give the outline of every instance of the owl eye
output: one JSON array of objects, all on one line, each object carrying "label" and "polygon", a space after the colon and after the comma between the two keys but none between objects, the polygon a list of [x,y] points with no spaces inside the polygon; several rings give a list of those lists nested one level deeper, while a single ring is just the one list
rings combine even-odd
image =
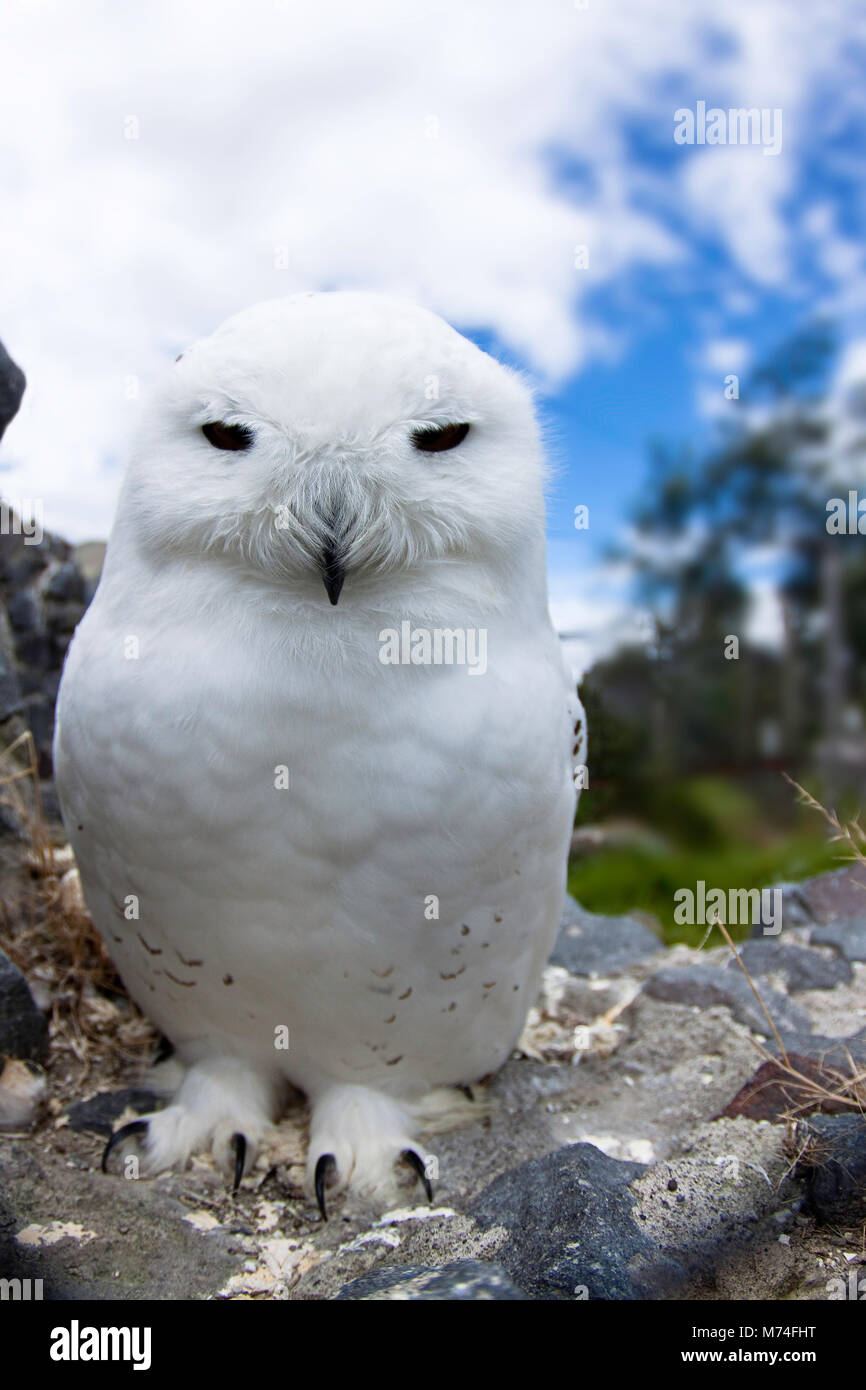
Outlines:
[{"label": "owl eye", "polygon": [[236,451],[249,449],[254,441],[254,435],[252,431],[244,426],[226,424],[221,422],[205,423],[202,427],[202,432],[213,447],[223,450]]},{"label": "owl eye", "polygon": [[439,452],[453,449],[462,443],[469,431],[469,423],[447,424],[439,428],[425,428],[414,431],[411,438],[413,446],[420,451],[429,452]]}]

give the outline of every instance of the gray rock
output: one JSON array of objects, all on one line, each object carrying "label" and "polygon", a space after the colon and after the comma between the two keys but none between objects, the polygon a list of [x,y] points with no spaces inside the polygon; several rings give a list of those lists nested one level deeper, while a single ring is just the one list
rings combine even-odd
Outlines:
[{"label": "gray rock", "polygon": [[67,1112],[71,1128],[80,1132],[93,1132],[108,1138],[113,1131],[114,1123],[128,1107],[138,1114],[144,1114],[159,1108],[163,1102],[154,1092],[143,1088],[128,1087],[116,1091],[100,1093],[84,1101],[73,1103]]},{"label": "gray rock", "polygon": [[44,630],[44,622],[41,609],[34,594],[29,589],[20,589],[10,595],[7,606],[9,620],[13,630],[18,633],[30,633]]},{"label": "gray rock", "polygon": [[22,694],[15,658],[13,641],[6,615],[0,603],[0,721],[5,720],[21,708]]},{"label": "gray rock", "polygon": [[34,1002],[27,981],[19,969],[0,950],[0,1056],[41,1061],[46,1055],[48,1039],[48,1026],[47,1021]]},{"label": "gray rock", "polygon": [[628,1186],[643,1170],[642,1165],[612,1159],[590,1144],[578,1143],[526,1162],[496,1178],[471,1205],[467,1213],[484,1229],[505,1226],[509,1240],[495,1252],[498,1261],[528,1298],[540,1300],[609,1299],[634,1300],[673,1286],[682,1272],[674,1261],[664,1260],[633,1219],[634,1198]]},{"label": "gray rock", "polygon": [[25,700],[22,711],[23,716],[32,732],[37,751],[39,772],[40,777],[50,777],[52,772],[51,750],[54,726],[54,705],[43,695],[39,694],[30,696]]},{"label": "gray rock", "polygon": [[3,547],[4,552],[3,563],[5,581],[12,592],[25,587],[37,578],[44,569],[50,558],[47,542],[44,537],[40,543],[17,543],[20,537],[3,537],[6,543]]},{"label": "gray rock", "polygon": [[1,440],[7,426],[17,413],[26,385],[25,374],[9,355],[2,343],[0,343],[0,438]]},{"label": "gray rock", "polygon": [[83,603],[84,597],[84,579],[75,563],[68,560],[49,570],[47,578],[42,580],[42,591],[46,599],[57,601]]},{"label": "gray rock", "polygon": [[[775,937],[746,941],[738,949],[742,961],[753,976],[766,976],[771,973],[783,976],[787,990],[793,992],[814,989],[833,989],[837,984],[850,982],[853,973],[847,961],[839,957],[828,957],[807,948],[799,948],[780,944]],[[730,970],[740,970],[736,962],[732,957],[727,964]]]},{"label": "gray rock", "polygon": [[611,917],[587,912],[571,896],[566,896],[562,925],[551,959],[552,964],[562,966],[574,975],[588,975],[623,969],[636,962],[650,958],[665,948],[644,924],[631,917]]},{"label": "gray rock", "polygon": [[832,946],[848,961],[866,961],[866,918],[862,920],[843,920],[814,928],[809,936],[812,943]]},{"label": "gray rock", "polygon": [[[808,884],[785,883],[773,885],[782,892],[782,921],[786,927],[810,925],[814,919],[808,896]],[[758,922],[753,926],[752,935],[764,939],[764,930],[762,923]]]},{"label": "gray rock", "polygon": [[799,884],[799,893],[813,922],[820,924],[829,924],[851,920],[866,921],[866,868],[857,862],[843,868],[820,875]]},{"label": "gray rock", "polygon": [[46,622],[49,632],[57,639],[58,635],[72,634],[80,621],[84,611],[83,603],[78,601],[71,600],[62,602],[58,601],[46,606]]},{"label": "gray rock", "polygon": [[[188,1209],[150,1181],[130,1181],[85,1170],[77,1164],[48,1166],[40,1144],[4,1142],[0,1147],[0,1278],[43,1278],[45,1300],[195,1300],[212,1298],[240,1266],[236,1237],[226,1230],[214,1230],[203,1235],[183,1219]],[[96,1233],[92,1240],[62,1239],[51,1245],[35,1247],[18,1244],[14,1234],[31,1223],[44,1225],[61,1217]]]},{"label": "gray rock", "polygon": [[[857,1065],[866,1065],[866,1029],[842,1038],[813,1033],[806,1030],[792,1030],[782,1027],[780,1034],[786,1050],[842,1070],[845,1074],[849,1074],[851,1060]],[[776,1056],[780,1052],[773,1038],[769,1038],[766,1045],[768,1050]]]},{"label": "gray rock", "polygon": [[336,1296],[336,1300],[455,1301],[505,1301],[524,1300],[527,1296],[514,1285],[501,1265],[479,1260],[462,1260],[439,1266],[397,1265],[373,1271],[346,1284]]},{"label": "gray rock", "polygon": [[803,1122],[799,1133],[808,1134],[813,1142],[798,1166],[797,1174],[804,1182],[808,1207],[820,1222],[853,1223],[866,1219],[866,1118],[860,1114],[840,1115],[815,1115]]},{"label": "gray rock", "polygon": [[54,656],[50,637],[44,632],[37,631],[32,633],[21,634],[16,646],[16,655],[19,666],[31,668],[32,672],[40,677],[40,689],[42,675],[50,669]]},{"label": "gray rock", "polygon": [[[747,981],[738,968],[733,971],[715,966],[698,964],[686,967],[665,967],[651,976],[644,985],[644,993],[660,1001],[707,1008],[722,1005],[729,1007],[736,1019],[754,1032],[767,1036],[771,1031]],[[804,1010],[766,985],[760,993],[778,1029],[808,1032],[810,1025],[809,1016]]]},{"label": "gray rock", "polygon": [[46,819],[60,826],[62,815],[58,796],[52,779],[42,779],[40,783],[40,796],[43,813]]}]

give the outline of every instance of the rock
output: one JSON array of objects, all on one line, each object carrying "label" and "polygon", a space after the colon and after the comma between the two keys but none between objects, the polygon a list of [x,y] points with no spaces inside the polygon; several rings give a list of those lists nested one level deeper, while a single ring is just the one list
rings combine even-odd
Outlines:
[{"label": "rock", "polygon": [[[814,921],[808,895],[808,884],[790,883],[774,885],[782,894],[782,910],[781,919],[785,927],[809,925]],[[759,922],[753,925],[752,936],[764,939],[764,926]]]},{"label": "rock", "polygon": [[46,620],[48,629],[54,638],[56,647],[58,639],[72,634],[80,621],[84,611],[83,604],[78,601],[58,601],[46,606]]},{"label": "rock", "polygon": [[[840,983],[849,983],[852,975],[850,967],[844,959],[824,956],[817,951],[780,944],[776,938],[745,941],[738,949],[741,958],[749,973],[756,977],[774,974],[783,976],[788,991],[795,992],[812,989],[831,989]],[[740,970],[736,962],[732,957],[727,964],[729,969]]]},{"label": "rock", "polygon": [[809,1208],[819,1221],[846,1224],[858,1223],[866,1219],[866,1119],[860,1113],[843,1115],[814,1115],[798,1129],[798,1137],[809,1138],[808,1148],[797,1164],[796,1175],[803,1180]]},{"label": "rock", "polygon": [[37,1119],[45,1101],[47,1086],[45,1074],[41,1067],[31,1061],[13,1059],[6,1062],[0,1074],[0,1131],[22,1131],[28,1129]]},{"label": "rock", "polygon": [[0,343],[0,440],[2,438],[6,428],[17,413],[26,387],[26,378],[23,372],[9,355],[2,343]]},{"label": "rock", "polygon": [[848,961],[866,961],[866,917],[860,920],[845,919],[829,924],[816,927],[811,932],[810,939],[812,943],[832,946]]},{"label": "rock", "polygon": [[633,1219],[634,1198],[628,1186],[643,1170],[642,1165],[609,1158],[591,1144],[577,1143],[523,1163],[497,1177],[470,1206],[467,1213],[484,1229],[505,1226],[509,1239],[495,1251],[497,1259],[518,1287],[526,1290],[528,1298],[548,1300],[599,1299],[639,1299],[675,1282],[679,1272],[674,1262],[662,1260],[655,1246],[644,1236]]},{"label": "rock", "polygon": [[[787,1051],[803,1055],[821,1064],[843,1070],[847,1075],[850,1071],[850,1062],[860,1065],[866,1065],[866,1029],[861,1029],[858,1033],[844,1037],[832,1037],[803,1030],[792,1030],[782,1028],[780,1035]],[[766,1044],[768,1050],[778,1055],[778,1046],[771,1037]]]},{"label": "rock", "polygon": [[21,534],[0,534],[0,574],[9,620],[0,602],[0,722],[18,714],[33,734],[38,751],[40,774],[48,778],[52,772],[52,746],[56,697],[64,658],[73,634],[86,609],[87,584],[66,543],[46,533],[39,544],[28,545]]},{"label": "rock", "polygon": [[795,1110],[801,1116],[820,1109],[824,1113],[847,1113],[849,1109],[845,1102],[825,1099],[811,1089],[808,1083],[831,1090],[837,1090],[848,1074],[819,1064],[813,1058],[788,1051],[788,1061],[791,1067],[805,1079],[801,1082],[776,1060],[764,1062],[715,1119],[743,1116],[753,1120],[774,1122],[785,1119]]},{"label": "rock", "polygon": [[803,1251],[797,1258],[788,1242],[779,1243],[780,1234],[793,1230],[802,1198],[801,1188],[788,1178],[787,1128],[739,1118],[710,1121],[693,1131],[681,1154],[648,1168],[631,1186],[637,1203],[636,1218],[649,1239],[687,1271],[687,1278],[674,1292],[678,1299],[751,1299],[789,1296],[800,1279],[795,1266],[802,1265]]},{"label": "rock", "polygon": [[145,1088],[128,1087],[116,1091],[100,1093],[84,1101],[77,1102],[68,1108],[69,1127],[81,1132],[94,1132],[108,1139],[113,1130],[114,1124],[128,1107],[138,1114],[146,1114],[160,1106],[163,1102],[155,1093]]},{"label": "rock", "polygon": [[[690,1005],[702,1008],[724,1005],[730,1008],[735,1018],[751,1030],[765,1037],[772,1033],[748,983],[737,966],[734,971],[710,965],[697,964],[685,967],[665,967],[650,976],[644,985],[644,992],[651,997],[664,1002]],[[809,1031],[809,1018],[805,1011],[765,984],[760,994],[777,1028]]]},{"label": "rock", "polygon": [[611,917],[587,912],[571,896],[566,896],[562,925],[551,959],[551,964],[562,966],[574,975],[602,974],[623,969],[636,962],[650,958],[664,949],[661,943],[644,924],[630,917]]},{"label": "rock", "polygon": [[41,585],[43,595],[46,599],[65,602],[72,601],[83,605],[84,595],[84,579],[75,562],[68,561],[51,568],[43,579]]},{"label": "rock", "polygon": [[504,1269],[499,1265],[481,1260],[469,1259],[438,1266],[396,1265],[373,1271],[350,1282],[335,1296],[337,1300],[454,1301],[524,1300],[526,1295],[512,1283]]},{"label": "rock", "polygon": [[43,630],[44,625],[41,609],[33,593],[28,588],[12,593],[7,604],[8,617],[13,631],[20,633],[30,633]]},{"label": "rock", "polygon": [[[0,1278],[43,1278],[45,1300],[195,1300],[214,1297],[240,1266],[242,1256],[236,1252],[237,1238],[223,1227],[203,1234],[184,1219],[188,1210],[154,1182],[110,1178],[74,1163],[49,1166],[41,1144],[30,1141],[7,1141],[0,1145]],[[40,1241],[37,1234],[60,1224],[68,1229],[66,1238]],[[19,1237],[28,1229],[38,1237],[25,1242]]]},{"label": "rock", "polygon": [[47,1021],[34,1002],[25,978],[15,965],[0,950],[0,1055],[12,1058],[40,1061],[46,1056],[48,1039],[48,1026]]},{"label": "rock", "polygon": [[0,721],[6,720],[20,709],[23,697],[15,660],[14,646],[7,617],[0,604]]},{"label": "rock", "polygon": [[3,564],[4,577],[12,592],[25,587],[38,578],[51,557],[45,537],[41,542],[31,541],[22,542],[20,546],[14,545],[10,546],[9,540],[21,540],[21,537],[5,537]]},{"label": "rock", "polygon": [[866,920],[866,867],[857,863],[819,876],[799,884],[799,896],[814,922],[821,924],[829,924],[842,920]]},{"label": "rock", "polygon": [[62,819],[59,799],[52,779],[40,780],[40,797],[43,813],[46,819],[59,825]]},{"label": "rock", "polygon": [[22,713],[31,731],[36,745],[38,767],[40,779],[50,777],[52,772],[52,759],[51,755],[54,725],[54,705],[42,694],[28,697],[24,702]]}]

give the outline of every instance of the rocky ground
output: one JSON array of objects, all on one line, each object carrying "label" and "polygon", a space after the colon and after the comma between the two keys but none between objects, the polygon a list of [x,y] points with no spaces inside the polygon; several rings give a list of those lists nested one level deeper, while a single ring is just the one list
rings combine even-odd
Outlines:
[{"label": "rocky ground", "polygon": [[[641,920],[590,916],[569,899],[559,942],[517,1052],[488,1084],[476,1087],[462,1126],[426,1140],[440,1166],[431,1207],[407,1170],[400,1206],[381,1214],[333,1202],[327,1224],[302,1188],[306,1120],[300,1097],[234,1198],[223,1174],[207,1160],[145,1182],[101,1173],[98,1160],[111,1125],[151,1107],[144,1066],[154,1037],[110,977],[85,961],[79,983],[87,1007],[59,1009],[46,988],[55,966],[45,946],[27,984],[13,964],[0,958],[0,1053],[15,1057],[0,1077],[0,1276],[43,1279],[46,1298],[463,1299],[823,1299],[866,1294],[866,1128],[857,1073],[866,1071],[866,892],[866,869],[854,867],[784,890],[784,930],[746,942],[740,955],[772,1019],[777,1037],[727,945],[701,952],[664,946]],[[62,854],[45,881],[57,900],[70,869]],[[69,1000],[77,986],[66,972]]]}]

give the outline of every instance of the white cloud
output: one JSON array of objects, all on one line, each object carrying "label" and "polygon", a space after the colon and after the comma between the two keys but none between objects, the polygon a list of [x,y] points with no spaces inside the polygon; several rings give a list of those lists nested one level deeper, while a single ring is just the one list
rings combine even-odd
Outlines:
[{"label": "white cloud", "polygon": [[[0,156],[5,173],[0,253],[6,287],[0,333],[31,379],[28,404],[3,441],[5,492],[45,497],[47,524],[77,538],[108,531],[131,412],[127,378],[137,376],[142,388],[183,346],[247,303],[303,287],[359,286],[407,293],[464,327],[490,329],[548,382],[577,369],[605,340],[604,329],[589,317],[586,292],[643,266],[656,276],[671,272],[690,254],[681,226],[720,237],[736,264],[759,283],[784,284],[790,254],[781,206],[795,176],[797,120],[820,77],[836,73],[855,7],[845,2],[819,11],[770,0],[738,0],[721,11],[707,0],[624,1],[583,11],[564,0],[416,0],[367,0],[362,7],[345,0],[151,0],[146,6],[112,5],[106,0],[7,0],[0,74]],[[628,157],[624,121],[672,143],[674,101],[661,94],[674,71],[696,99],[710,86],[734,104],[784,106],[785,146],[777,158],[749,149],[681,150],[678,174],[655,180],[649,205]],[[578,194],[553,173],[553,153],[586,167],[585,190]],[[574,269],[574,245],[590,245],[590,271]],[[707,26],[733,40],[717,50],[707,45]]]},{"label": "white cloud", "polygon": [[706,344],[703,351],[703,365],[705,369],[723,376],[732,373],[740,373],[748,367],[751,360],[752,350],[749,342],[740,338],[714,339]]}]

